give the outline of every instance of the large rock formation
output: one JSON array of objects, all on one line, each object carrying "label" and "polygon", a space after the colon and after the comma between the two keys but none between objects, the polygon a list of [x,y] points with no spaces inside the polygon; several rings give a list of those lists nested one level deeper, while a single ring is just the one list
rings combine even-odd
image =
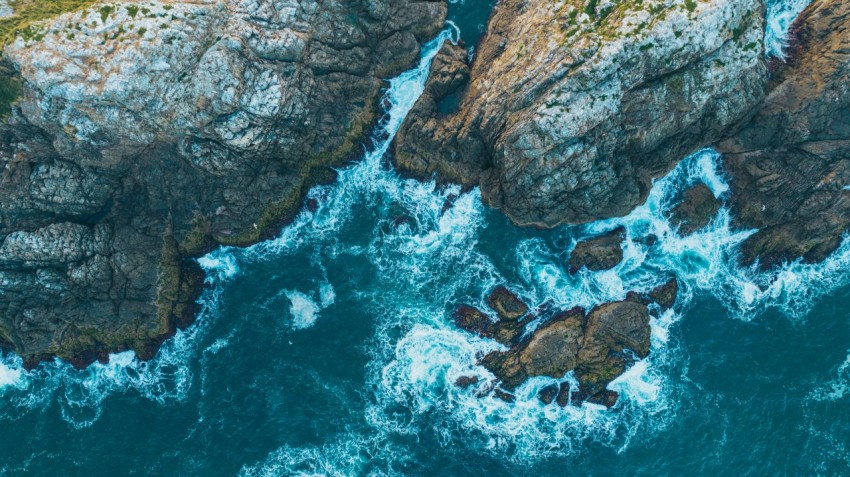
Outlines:
[{"label": "large rock formation", "polygon": [[684,156],[720,138],[727,127],[742,119],[762,98],[767,77],[762,48],[764,1],[741,0],[610,2],[571,0],[503,0],[497,7],[471,67],[470,79],[463,92],[456,92],[467,73],[457,48],[445,47],[445,64],[455,64],[460,72],[421,100],[398,135],[395,160],[403,168],[426,177],[436,172],[441,178],[481,186],[485,201],[502,210],[517,224],[551,227],[565,222],[577,223],[626,214],[645,199],[652,179],[666,172]]},{"label": "large rock formation", "polygon": [[192,258],[219,244],[247,245],[274,231],[298,205],[308,186],[330,175],[327,166],[337,165],[356,148],[375,118],[382,80],[399,72],[417,59],[420,43],[434,36],[445,20],[444,2],[401,0],[272,1],[266,0],[103,2],[25,30],[4,51],[23,81],[22,94],[0,132],[0,343],[20,354],[29,365],[54,354],[82,365],[113,350],[131,349],[150,357],[162,339],[193,318],[192,304],[204,277]]},{"label": "large rock formation", "polygon": [[792,41],[788,64],[775,64],[769,93],[752,118],[746,121],[738,133],[716,146],[724,155],[724,163],[731,176],[731,207],[739,225],[760,229],[742,247],[744,261],[749,264],[759,258],[763,268],[800,257],[809,262],[822,260],[839,245],[841,237],[850,226],[850,126],[850,36],[847,31],[850,21],[850,3],[838,0],[816,0],[796,21],[792,30]]},{"label": "large rock formation", "polygon": [[[657,303],[662,310],[673,306],[677,291],[677,281],[672,280],[644,296],[630,293],[624,301],[601,304],[587,313],[581,307],[563,311],[538,310],[540,314],[525,315],[528,308],[504,287],[499,287],[491,294],[490,305],[499,316],[494,322],[484,313],[468,305],[461,305],[455,314],[456,324],[464,330],[496,340],[510,348],[505,351],[494,351],[481,358],[481,364],[496,376],[502,397],[512,398],[509,393],[530,378],[542,376],[561,379],[571,371],[581,386],[574,392],[573,401],[577,403],[587,401],[611,405],[617,400],[605,387],[624,371],[633,361],[648,356],[650,349],[650,303]],[[559,385],[543,389],[539,398],[547,404],[558,398],[559,405],[567,405],[571,389],[565,380]],[[518,305],[514,308],[524,312],[507,315],[500,311],[503,307],[493,304],[493,296],[503,297]],[[477,376],[465,376],[458,380],[457,385],[465,388],[480,381]],[[529,333],[523,328],[536,318],[543,323]]]}]

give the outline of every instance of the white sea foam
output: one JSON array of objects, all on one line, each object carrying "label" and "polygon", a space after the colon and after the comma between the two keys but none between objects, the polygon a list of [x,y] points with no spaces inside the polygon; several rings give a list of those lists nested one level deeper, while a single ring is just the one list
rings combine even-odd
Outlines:
[{"label": "white sea foam", "polygon": [[850,350],[845,360],[838,368],[836,372],[836,377],[824,384],[816,388],[809,393],[808,398],[817,401],[838,401],[850,395]]},{"label": "white sea foam", "polygon": [[766,54],[770,57],[785,58],[784,50],[787,45],[787,37],[790,26],[797,17],[813,0],[769,0],[767,9],[765,35],[764,39]]},{"label": "white sea foam", "polygon": [[309,328],[314,325],[318,317],[318,314],[321,308],[311,297],[301,292],[294,290],[287,290],[284,292],[290,303],[290,311],[293,321],[292,326],[297,330]]},{"label": "white sea foam", "polygon": [[[304,210],[274,239],[245,249],[221,248],[198,261],[208,274],[199,322],[167,342],[153,361],[140,362],[128,354],[115,355],[115,361],[79,372],[60,362],[48,364],[31,373],[24,372],[19,361],[4,360],[0,372],[0,388],[16,395],[13,401],[18,408],[33,409],[56,396],[69,423],[87,426],[99,416],[101,402],[108,394],[133,390],[157,402],[185,399],[193,375],[191,366],[197,340],[216,313],[226,284],[252,263],[304,252],[306,245],[323,251],[319,262],[347,254],[368,256],[381,282],[375,290],[362,290],[361,298],[372,306],[377,323],[369,372],[372,403],[367,417],[378,437],[356,436],[317,448],[281,448],[262,463],[242,469],[245,475],[348,474],[363,471],[362,449],[382,449],[392,434],[414,434],[427,424],[447,446],[457,444],[457,433],[467,437],[475,448],[522,461],[575,450],[587,439],[622,446],[643,427],[663,428],[676,412],[676,387],[670,380],[672,366],[681,358],[672,335],[682,312],[697,293],[712,294],[720,299],[732,315],[745,320],[773,305],[793,317],[803,316],[814,299],[848,282],[850,246],[847,241],[824,264],[789,263],[771,274],[737,266],[736,247],[754,231],[732,229],[729,211],[721,210],[706,229],[683,238],[665,218],[683,188],[702,181],[721,199],[729,191],[716,152],[706,149],[686,159],[666,177],[656,181],[646,203],[627,216],[559,230],[561,248],[530,231],[521,239],[505,239],[495,257],[483,251],[478,239],[490,226],[478,189],[463,193],[458,188],[401,179],[383,160],[395,132],[423,90],[431,60],[444,40],[455,38],[453,33],[446,32],[424,47],[420,65],[390,81],[386,98],[391,106],[362,162],[340,171],[337,183],[312,189],[307,195],[319,203],[314,211]],[[534,308],[547,302],[560,308],[585,307],[623,298],[629,290],[646,291],[665,282],[668,276],[677,276],[682,286],[677,308],[652,318],[652,352],[609,386],[623,395],[614,412],[595,405],[572,406],[542,405],[536,394],[553,379],[533,378],[516,390],[516,402],[510,405],[490,395],[479,397],[494,377],[477,363],[481,354],[499,348],[498,344],[458,331],[446,314],[446,305],[463,300],[486,310],[485,295],[495,284],[506,283]],[[626,229],[624,260],[611,271],[567,273],[563,257],[578,240],[623,225]],[[313,324],[320,309],[331,306],[338,297],[326,278],[316,291],[285,290],[297,326]],[[398,217],[388,214],[379,218],[367,245],[347,243],[337,233],[352,220],[356,211],[386,209],[389,204],[398,209]],[[463,390],[453,384],[458,377],[471,375],[479,377],[479,384]],[[213,354],[230,341],[218,340],[206,349]],[[651,233],[659,239],[653,248],[641,240]]]}]

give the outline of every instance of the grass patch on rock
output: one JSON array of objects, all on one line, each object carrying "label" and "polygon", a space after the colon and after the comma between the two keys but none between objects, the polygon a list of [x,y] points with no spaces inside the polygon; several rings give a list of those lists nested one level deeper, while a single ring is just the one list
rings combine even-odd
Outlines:
[{"label": "grass patch on rock", "polygon": [[17,35],[33,30],[38,22],[50,19],[67,12],[71,12],[95,3],[97,0],[9,0],[8,4],[14,11],[12,16],[0,19],[0,46],[4,46],[14,40]]}]

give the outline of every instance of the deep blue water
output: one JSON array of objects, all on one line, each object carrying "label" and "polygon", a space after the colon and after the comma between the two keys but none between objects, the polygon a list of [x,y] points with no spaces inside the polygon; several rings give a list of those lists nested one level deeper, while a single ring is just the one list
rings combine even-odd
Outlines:
[{"label": "deep blue water", "polygon": [[[821,265],[792,264],[768,275],[736,266],[735,247],[752,232],[730,229],[728,213],[723,209],[705,231],[682,239],[663,217],[678,189],[701,180],[722,198],[728,188],[719,168],[722,158],[709,149],[695,154],[655,185],[647,203],[625,218],[549,231],[521,230],[481,204],[479,193],[403,180],[385,166],[386,143],[371,143],[363,162],[341,172],[338,183],[312,190],[319,210],[303,213],[275,239],[247,249],[222,249],[200,260],[210,275],[199,322],[167,343],[156,359],[142,364],[128,352],[81,372],[57,362],[25,374],[16,358],[8,355],[0,367],[0,475],[504,475],[537,473],[551,475],[850,475],[850,270],[850,243]],[[515,405],[453,386],[458,375],[489,375],[476,365],[476,354],[498,346],[456,330],[448,318],[457,302],[480,304],[495,284],[507,284],[533,306],[549,301],[560,307],[585,306],[622,298],[628,290],[649,290],[675,273],[683,289],[676,307],[653,321],[653,351],[611,386],[623,395],[616,408],[542,406],[535,393],[551,380],[539,378],[520,388]],[[619,226],[627,227],[626,259],[611,272],[568,274],[566,260],[576,239]],[[428,54],[421,65],[388,85],[392,107],[382,127],[392,133],[421,90],[428,64]],[[453,3],[452,16],[469,44],[474,44],[476,26],[484,23],[490,5]],[[652,232],[660,241],[651,249],[638,240]]]}]

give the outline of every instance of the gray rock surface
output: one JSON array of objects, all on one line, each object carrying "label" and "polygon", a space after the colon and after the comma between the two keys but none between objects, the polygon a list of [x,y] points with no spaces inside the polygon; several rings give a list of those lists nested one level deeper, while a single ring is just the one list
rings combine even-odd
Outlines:
[{"label": "gray rock surface", "polygon": [[[507,214],[517,224],[551,227],[563,223],[579,223],[626,214],[646,198],[652,178],[660,176],[688,154],[722,137],[727,127],[741,120],[762,98],[767,77],[762,48],[764,1],[738,0],[624,2],[588,5],[581,1],[504,0],[497,7],[471,67],[470,80],[460,95],[458,111],[441,110],[434,94],[420,101],[396,139],[397,162],[402,168],[424,177],[435,173],[444,179],[482,187],[484,200]],[[444,64],[459,64],[459,53],[449,48],[443,51]],[[466,67],[459,65],[453,85],[462,83]]]},{"label": "gray rock surface", "polygon": [[117,350],[134,349],[142,357],[150,357],[164,338],[191,321],[203,274],[193,259],[219,244],[247,245],[271,234],[297,209],[308,186],[333,177],[328,167],[338,165],[356,149],[376,118],[383,79],[395,75],[417,59],[420,43],[430,39],[444,25],[445,2],[401,0],[336,0],[328,2],[285,0],[157,0],[142,2],[104,2],[42,23],[37,36],[20,37],[3,51],[23,79],[23,94],[0,131],[0,344],[19,353],[28,365],[55,355],[81,365]]}]

